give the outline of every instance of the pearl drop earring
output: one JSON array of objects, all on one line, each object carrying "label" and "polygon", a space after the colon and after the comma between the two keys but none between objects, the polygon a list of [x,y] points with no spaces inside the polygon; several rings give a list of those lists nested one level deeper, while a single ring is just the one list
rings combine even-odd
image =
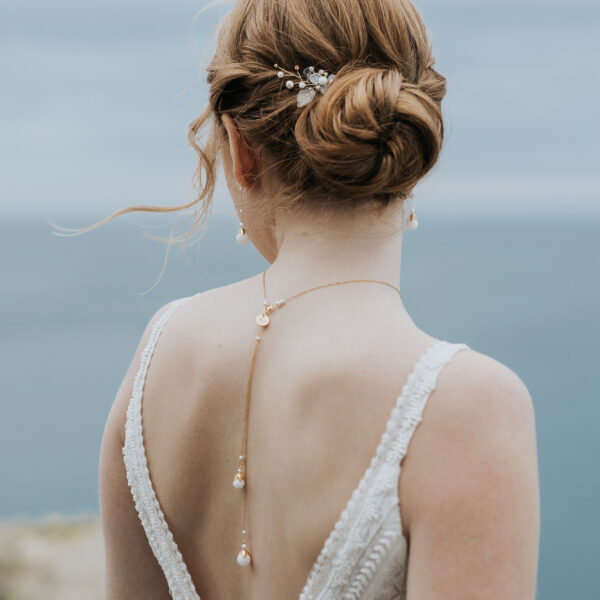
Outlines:
[{"label": "pearl drop earring", "polygon": [[[243,245],[248,242],[248,236],[244,226],[243,222],[240,220],[239,228],[236,234],[236,240],[238,244]],[[241,185],[239,186],[240,192],[240,210],[239,208],[240,215],[240,219],[242,218],[243,207],[241,207],[243,195],[243,186]]]},{"label": "pearl drop earring", "polygon": [[412,203],[413,200],[411,195],[411,211],[409,216],[407,220],[406,221],[406,225],[407,229],[412,230],[416,230],[418,226],[418,221]]}]

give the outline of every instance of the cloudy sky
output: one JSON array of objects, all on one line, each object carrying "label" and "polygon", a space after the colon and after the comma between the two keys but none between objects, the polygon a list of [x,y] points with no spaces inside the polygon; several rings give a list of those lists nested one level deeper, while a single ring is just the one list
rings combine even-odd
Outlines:
[{"label": "cloudy sky", "polygon": [[[207,102],[202,70],[210,54],[209,35],[228,5],[207,10],[194,21],[194,16],[207,1],[107,0],[99,1],[27,0],[2,4],[0,11],[0,213],[22,212],[49,215],[90,211],[105,213],[133,204],[178,204],[192,199],[191,178],[196,158],[186,142],[187,126]],[[424,0],[417,2],[430,32],[438,67],[448,78],[449,90],[444,109],[448,127],[448,138],[442,160],[432,175],[418,188],[415,201],[430,209],[502,211],[600,211],[600,120],[597,107],[600,94],[600,4],[595,0],[459,0]],[[216,207],[228,209],[229,201],[221,190]]]}]

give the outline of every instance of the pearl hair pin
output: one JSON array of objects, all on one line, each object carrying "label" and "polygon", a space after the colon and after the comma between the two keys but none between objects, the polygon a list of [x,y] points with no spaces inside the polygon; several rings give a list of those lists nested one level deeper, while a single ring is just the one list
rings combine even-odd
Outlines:
[{"label": "pearl hair pin", "polygon": [[300,67],[295,64],[294,72],[281,68],[276,62],[274,65],[277,77],[283,80],[287,74],[288,78],[285,83],[286,88],[290,90],[298,89],[297,100],[297,106],[300,107],[307,105],[316,95],[317,91],[323,95],[335,77],[335,74],[330,74],[326,71],[322,69],[316,70],[315,66],[309,66],[300,73]]}]

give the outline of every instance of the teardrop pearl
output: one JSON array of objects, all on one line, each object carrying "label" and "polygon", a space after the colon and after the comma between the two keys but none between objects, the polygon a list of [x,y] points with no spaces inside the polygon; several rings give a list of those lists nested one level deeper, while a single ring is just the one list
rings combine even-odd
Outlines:
[{"label": "teardrop pearl", "polygon": [[249,552],[244,548],[238,553],[237,558],[237,563],[241,566],[249,566],[251,562],[251,556]]},{"label": "teardrop pearl", "polygon": [[406,223],[406,225],[407,229],[412,230],[416,230],[418,226],[418,221],[414,212],[411,212],[411,213]]},{"label": "teardrop pearl", "polygon": [[242,489],[245,485],[245,481],[242,476],[241,473],[238,472],[234,478],[233,483],[233,487],[237,489]]},{"label": "teardrop pearl", "polygon": [[248,241],[248,236],[242,224],[240,226],[236,234],[236,240],[238,244],[243,245],[247,243]]}]

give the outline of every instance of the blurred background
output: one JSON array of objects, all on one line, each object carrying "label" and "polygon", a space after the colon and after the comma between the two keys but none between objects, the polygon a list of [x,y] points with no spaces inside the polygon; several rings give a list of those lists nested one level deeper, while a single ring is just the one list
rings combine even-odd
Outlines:
[{"label": "blurred background", "polygon": [[[80,237],[54,237],[49,221],[65,227],[85,227],[128,205],[179,205],[194,198],[191,177],[197,161],[186,140],[187,126],[207,103],[203,69],[212,52],[211,32],[229,5],[212,8],[193,19],[204,2],[26,0],[0,5],[0,413],[0,600],[102,598],[102,550],[98,522],[97,466],[101,438],[107,414],[148,320],[165,302],[253,275],[267,266],[251,245],[239,247],[234,240],[238,223],[230,200],[221,184],[206,235],[184,253],[143,236],[165,236],[184,216],[130,214]],[[449,134],[440,164],[415,193],[419,230],[405,234],[401,291],[414,321],[433,336],[467,344],[509,365],[527,384],[535,404],[538,433],[542,519],[538,593],[540,600],[600,599],[600,580],[596,566],[600,497],[598,422],[599,418],[600,300],[600,194],[598,98],[600,94],[600,3],[591,0],[467,1],[422,0],[417,3],[430,32],[438,68],[449,80],[444,109]]]}]

